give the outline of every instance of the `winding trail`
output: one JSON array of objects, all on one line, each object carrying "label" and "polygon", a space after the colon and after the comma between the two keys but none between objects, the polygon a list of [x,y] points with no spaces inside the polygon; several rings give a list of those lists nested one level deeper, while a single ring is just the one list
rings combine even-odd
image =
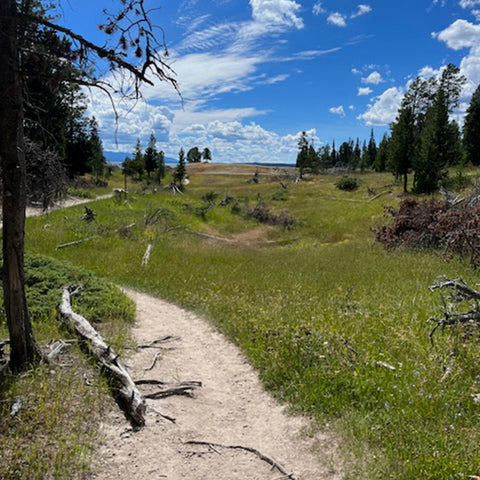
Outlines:
[{"label": "winding trail", "polygon": [[[147,426],[135,433],[116,407],[104,418],[102,428],[104,439],[95,456],[92,479],[101,480],[161,479],[176,480],[277,480],[294,477],[285,476],[255,455],[247,451],[204,446],[185,445],[187,441],[206,441],[213,444],[238,445],[253,448],[276,461],[299,480],[337,480],[341,478],[341,467],[335,438],[329,434],[307,435],[312,432],[307,418],[289,415],[262,387],[256,373],[236,346],[229,342],[200,317],[160,300],[141,293],[128,292],[137,305],[137,321],[133,331],[134,339],[141,345],[169,335],[180,337],[169,342],[152,370],[145,371],[152,363],[156,350],[140,349],[126,361],[132,375],[136,379],[155,379],[165,381],[199,380],[204,385],[196,391],[193,397],[177,396],[159,400],[147,400]],[[176,418],[176,424],[166,420],[158,412]]]}]

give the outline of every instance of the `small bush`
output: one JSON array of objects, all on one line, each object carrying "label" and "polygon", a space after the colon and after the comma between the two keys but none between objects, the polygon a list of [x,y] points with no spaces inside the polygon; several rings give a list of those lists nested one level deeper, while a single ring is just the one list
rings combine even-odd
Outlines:
[{"label": "small bush", "polygon": [[274,192],[272,196],[272,200],[277,201],[286,201],[288,198],[288,190],[287,190],[283,188]]},{"label": "small bush", "polygon": [[335,185],[338,189],[345,191],[353,191],[359,188],[359,182],[357,178],[347,176],[343,176]]}]

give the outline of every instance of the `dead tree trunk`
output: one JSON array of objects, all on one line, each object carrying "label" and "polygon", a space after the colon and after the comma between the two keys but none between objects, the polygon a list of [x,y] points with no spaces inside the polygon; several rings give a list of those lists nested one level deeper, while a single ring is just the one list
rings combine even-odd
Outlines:
[{"label": "dead tree trunk", "polygon": [[25,159],[23,135],[23,99],[19,68],[19,51],[17,33],[17,2],[13,0],[1,0],[0,6],[0,151],[3,187],[2,197],[3,221],[3,282],[4,302],[10,336],[11,355],[10,366],[12,370],[17,371],[24,369],[33,362],[38,351],[33,335],[25,294],[24,277],[24,238],[26,197],[25,176]]},{"label": "dead tree trunk", "polygon": [[126,369],[119,359],[117,354],[106,344],[103,338],[91,325],[85,318],[73,311],[71,303],[71,295],[67,287],[65,288],[62,297],[62,302],[60,306],[60,312],[63,320],[69,327],[73,328],[82,339],[87,342],[91,352],[96,359],[111,378],[114,384],[113,386],[120,404],[132,422],[134,426],[139,427],[145,425],[145,417],[146,406],[145,401]]}]

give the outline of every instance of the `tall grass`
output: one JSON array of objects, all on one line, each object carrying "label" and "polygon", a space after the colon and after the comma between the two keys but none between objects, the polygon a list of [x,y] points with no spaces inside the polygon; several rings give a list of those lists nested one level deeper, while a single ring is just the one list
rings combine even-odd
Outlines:
[{"label": "tall grass", "polygon": [[[12,376],[4,372],[0,376],[0,478],[6,480],[83,479],[88,471],[92,451],[98,438],[98,428],[101,416],[111,402],[107,382],[80,349],[79,344],[74,344],[70,349],[63,352],[50,364],[43,364],[19,376]],[[47,355],[50,351],[49,344],[60,339],[69,339],[75,336],[62,327],[57,317],[57,306],[60,302],[62,286],[71,284],[82,285],[83,293],[75,302],[75,310],[86,316],[116,348],[122,347],[128,339],[128,326],[133,320],[134,306],[117,288],[81,269],[65,266],[56,261],[36,255],[26,258],[26,274],[27,292],[35,335],[38,343]],[[0,339],[9,337],[3,317],[0,322]]]},{"label": "tall grass", "polygon": [[[92,204],[99,220],[93,225],[80,220],[81,208],[52,213],[49,218],[30,219],[28,228],[29,248],[86,267],[117,282],[152,293],[204,314],[224,333],[243,348],[258,369],[266,386],[297,409],[315,417],[322,426],[327,424],[342,437],[350,478],[393,479],[434,479],[467,478],[480,472],[480,424],[479,409],[470,395],[480,391],[479,341],[467,332],[439,331],[433,348],[429,342],[430,318],[439,313],[440,299],[427,288],[440,275],[461,276],[475,284],[476,274],[460,258],[445,263],[437,252],[397,250],[388,253],[375,243],[369,227],[382,221],[383,205],[396,205],[398,190],[370,202],[373,192],[391,191],[391,176],[363,175],[357,192],[343,192],[335,188],[335,178],[326,177],[288,186],[288,196],[282,201],[271,200],[280,184],[262,176],[259,184],[246,184],[243,176],[191,175],[192,181],[185,196],[173,196],[168,193],[131,197],[126,204],[111,200]],[[263,199],[275,211],[286,210],[300,221],[294,229],[270,228],[255,246],[212,241],[188,232],[194,231],[235,238],[238,233],[259,229],[258,222],[233,212],[229,206],[210,209],[203,218],[198,212],[203,194],[213,190],[235,197],[248,207]],[[170,212],[167,220],[145,227],[144,213],[161,206]],[[82,245],[56,251],[56,244],[94,236]],[[149,266],[140,265],[148,241],[154,245]],[[126,236],[114,231],[135,221],[136,227]],[[174,226],[189,226],[189,230],[182,229],[168,230]]]}]

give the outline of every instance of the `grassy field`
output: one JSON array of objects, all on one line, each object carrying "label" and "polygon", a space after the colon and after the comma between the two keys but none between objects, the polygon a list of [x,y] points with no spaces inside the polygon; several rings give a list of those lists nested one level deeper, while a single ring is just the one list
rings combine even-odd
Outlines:
[{"label": "grassy field", "polygon": [[[462,258],[444,262],[439,252],[397,250],[388,252],[375,242],[369,227],[383,223],[384,206],[399,204],[399,187],[392,185],[391,175],[369,174],[360,176],[360,189],[346,193],[335,188],[336,177],[322,176],[295,184],[282,170],[261,169],[258,184],[253,181],[254,167],[199,166],[190,169],[190,182],[184,196],[165,191],[148,194],[131,194],[126,202],[112,199],[90,204],[97,215],[95,222],[82,221],[83,207],[76,207],[28,220],[27,250],[48,255],[72,264],[81,265],[110,280],[151,293],[201,313],[241,347],[257,367],[266,386],[295,409],[312,416],[322,428],[328,428],[341,437],[349,478],[390,479],[458,479],[480,474],[480,408],[470,396],[480,392],[480,349],[477,335],[450,331],[438,332],[434,347],[429,344],[430,318],[439,314],[441,301],[427,289],[440,275],[459,276],[474,284],[479,275]],[[260,206],[276,224],[280,218],[296,219],[294,226],[271,225],[252,218],[252,211]],[[147,244],[153,244],[149,265],[141,265]],[[58,245],[87,238],[79,245],[57,250]],[[120,228],[135,223],[131,229]]]},{"label": "grassy field", "polygon": [[[0,375],[0,479],[7,480],[82,479],[89,468],[91,452],[98,438],[98,429],[101,416],[112,403],[107,382],[77,343],[65,350],[50,364],[44,364],[19,376]],[[60,302],[62,286],[74,284],[83,286],[82,294],[75,301],[74,309],[92,321],[97,329],[120,351],[129,337],[128,330],[134,316],[134,305],[122,295],[117,288],[81,269],[66,267],[57,261],[34,255],[26,258],[26,273],[27,293],[36,339],[46,355],[51,352],[50,346],[60,339],[70,339],[76,336],[62,327],[57,315],[57,306]],[[0,338],[8,338],[5,320],[0,321]]]}]

